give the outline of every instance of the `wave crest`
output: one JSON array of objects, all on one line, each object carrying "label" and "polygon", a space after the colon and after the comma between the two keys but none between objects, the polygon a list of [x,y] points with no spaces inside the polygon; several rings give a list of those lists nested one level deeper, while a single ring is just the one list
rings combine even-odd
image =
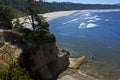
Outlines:
[{"label": "wave crest", "polygon": [[79,26],[79,28],[89,28],[87,29],[93,28],[99,26],[97,24],[93,23],[81,23]]}]

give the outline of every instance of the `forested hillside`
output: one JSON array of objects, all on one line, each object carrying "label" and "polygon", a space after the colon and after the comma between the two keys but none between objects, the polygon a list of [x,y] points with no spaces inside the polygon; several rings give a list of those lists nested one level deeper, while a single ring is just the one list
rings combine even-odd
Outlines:
[{"label": "forested hillside", "polygon": [[[44,2],[44,6],[43,3],[41,0],[38,1],[36,1],[36,5],[38,8],[38,13],[50,12],[54,11],[58,11],[73,10],[79,10],[94,9],[120,9],[120,6],[118,5],[112,5],[98,4],[87,4],[73,3],[68,3],[70,4],[66,3],[62,2],[63,3],[52,2],[54,3]],[[26,9],[27,1],[25,0],[2,0],[2,4],[4,5],[8,5],[15,9],[15,10],[19,12],[19,11],[24,12],[26,12],[25,7]],[[41,7],[42,4],[43,7]],[[41,10],[42,9],[44,10]]]},{"label": "forested hillside", "polygon": [[114,5],[107,5],[103,4],[105,5],[101,4],[83,4],[77,3],[79,4],[75,3],[68,3],[70,4],[66,3],[59,3],[53,2],[55,3],[50,3],[46,2],[44,5],[46,9],[47,12],[54,11],[58,11],[71,10],[82,10],[95,9],[120,9],[120,6]]}]

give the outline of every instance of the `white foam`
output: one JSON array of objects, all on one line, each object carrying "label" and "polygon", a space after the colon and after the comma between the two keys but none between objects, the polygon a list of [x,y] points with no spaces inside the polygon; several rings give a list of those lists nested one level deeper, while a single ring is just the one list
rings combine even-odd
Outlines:
[{"label": "white foam", "polygon": [[87,24],[88,23],[81,23],[79,26],[79,28],[86,28]]},{"label": "white foam", "polygon": [[100,18],[96,18],[96,20],[103,20]]},{"label": "white foam", "polygon": [[59,80],[77,80],[79,79],[74,79],[72,76],[68,75],[64,76]]},{"label": "white foam", "polygon": [[71,20],[64,23],[63,24],[63,25],[67,24],[71,22],[77,21],[78,19],[77,18],[72,20]]},{"label": "white foam", "polygon": [[87,26],[87,28],[93,28],[98,26],[98,25],[93,23],[89,23]]},{"label": "white foam", "polygon": [[97,22],[94,20],[90,20],[86,21],[91,23],[92,22]]},{"label": "white foam", "polygon": [[78,71],[78,72],[80,75],[87,76],[89,79],[94,80],[99,80],[97,79],[92,77],[79,70]]},{"label": "white foam", "polygon": [[82,13],[77,13],[75,14],[73,15],[75,16],[80,15]]},{"label": "white foam", "polygon": [[89,12],[82,12],[81,16],[79,17],[84,18],[92,16],[91,15],[91,13]]},{"label": "white foam", "polygon": [[87,29],[97,27],[98,25],[94,23],[81,23],[79,26],[79,28],[89,28]]},{"label": "white foam", "polygon": [[91,15],[91,13],[89,12],[87,12],[83,15],[87,17]]},{"label": "white foam", "polygon": [[96,15],[94,16],[86,17],[83,19],[87,20],[91,19],[92,20],[101,20],[103,19],[99,18],[100,17]]}]

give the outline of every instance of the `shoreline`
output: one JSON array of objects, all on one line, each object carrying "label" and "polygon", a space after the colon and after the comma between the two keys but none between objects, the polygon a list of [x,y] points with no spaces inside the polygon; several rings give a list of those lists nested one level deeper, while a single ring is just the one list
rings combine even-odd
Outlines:
[{"label": "shoreline", "polygon": [[69,58],[69,62],[70,62],[69,66],[66,70],[61,73],[60,74],[58,78],[58,80],[98,80],[98,79],[86,74],[86,73],[80,70],[80,68],[82,64],[89,61],[89,57],[87,56],[81,56],[83,57],[75,58]]},{"label": "shoreline", "polygon": [[[43,15],[46,19],[48,21],[61,17],[68,16],[75,13],[84,12],[105,12],[116,11],[120,11],[120,9],[93,9],[89,10],[77,10],[63,11],[58,11],[46,13],[42,14],[42,17]],[[39,15],[40,15],[40,14],[39,13]]]},{"label": "shoreline", "polygon": [[[97,78],[97,79],[92,76],[86,74],[81,71],[80,72],[77,70],[73,69],[69,70],[71,69],[68,69],[66,70],[60,74],[59,78],[57,79],[60,80],[110,80],[104,77],[102,78]],[[48,18],[46,20],[48,21],[53,20],[60,17],[68,16],[75,13],[79,13],[82,12],[80,13],[84,12],[82,13],[87,12],[107,12],[116,11],[120,11],[120,9],[109,9],[105,10],[101,9],[103,10],[80,10],[66,11],[60,11],[47,13],[43,14],[43,16]]]},{"label": "shoreline", "polygon": [[56,80],[100,80],[98,79],[97,79],[84,73],[78,69],[71,69],[69,68],[60,74],[58,79]]},{"label": "shoreline", "polygon": [[[77,10],[67,11],[63,11],[51,12],[43,14],[41,15],[47,18],[45,19],[48,21],[61,17],[68,16],[75,13],[84,12],[103,12],[116,11],[120,10],[120,9],[111,9],[105,10],[101,9],[103,10]],[[60,78],[60,79],[57,79],[59,80],[63,80],[65,79],[61,79],[62,77],[64,77],[63,78],[67,76],[67,78],[74,78],[72,79],[79,80],[99,80],[99,79],[94,79],[93,77],[83,73],[80,74],[79,72],[75,70],[76,72],[73,73],[69,75],[70,74],[66,74]],[[28,28],[31,28],[31,24],[30,24],[28,19],[26,20],[25,21],[29,22],[24,25],[24,26]],[[21,23],[23,21],[24,21],[24,17],[20,18]],[[78,79],[75,79],[76,76]],[[100,80],[103,80],[101,78]],[[91,78],[92,78],[93,79],[91,79]],[[68,80],[69,80],[70,79],[68,79]]]},{"label": "shoreline", "polygon": [[70,15],[75,13],[81,10],[73,10],[71,11],[61,11],[51,12],[43,14],[41,15],[45,17],[47,21],[55,19],[61,17]]},{"label": "shoreline", "polygon": [[[68,16],[75,13],[86,12],[105,12],[116,11],[120,11],[120,9],[99,9],[101,10],[97,9],[94,9],[90,10],[77,10],[63,11],[59,11],[51,12],[42,14],[38,14],[43,16],[44,18],[45,16],[45,19],[47,22],[54,19],[61,17]],[[25,27],[31,29],[32,28],[29,20],[28,17],[21,17],[17,19],[21,20],[20,21],[20,23],[22,23],[26,22],[26,23],[22,25]],[[15,23],[13,22],[17,20],[15,19],[13,19],[12,23]]]}]

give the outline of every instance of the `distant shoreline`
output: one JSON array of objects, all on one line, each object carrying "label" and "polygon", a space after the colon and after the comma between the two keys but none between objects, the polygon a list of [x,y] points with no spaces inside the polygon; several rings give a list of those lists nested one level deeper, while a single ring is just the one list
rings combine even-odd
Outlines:
[{"label": "distant shoreline", "polygon": [[[84,12],[82,13],[87,12],[107,12],[116,11],[120,11],[120,9],[107,9],[103,10],[105,9],[97,10],[93,9],[95,10],[79,10],[65,11],[60,11],[47,13],[43,14],[43,16],[48,18],[46,20],[48,21],[56,19],[60,17],[68,16],[75,13],[79,13],[82,12],[80,13]],[[67,70],[65,72],[61,73],[62,76],[57,80],[110,80],[105,77],[101,77],[99,78],[98,76],[98,79],[93,78],[93,77],[88,75],[81,72],[78,72],[78,70],[73,70],[71,69]],[[70,74],[71,73],[73,74]]]},{"label": "distant shoreline", "polygon": [[41,15],[45,17],[47,21],[49,21],[63,16],[67,16],[73,14],[77,12],[105,12],[116,11],[120,11],[120,9],[93,9],[89,10],[78,10],[64,11],[59,11],[51,12],[43,14]]},{"label": "distant shoreline", "polygon": [[[104,9],[96,10],[98,9],[95,9],[91,10],[77,10],[63,11],[59,11],[51,12],[42,14],[38,14],[41,15],[46,18],[46,21],[49,21],[60,17],[67,16],[68,16],[75,13],[82,12],[103,12],[116,11],[120,11],[120,9]],[[20,24],[21,23],[28,22],[22,25],[25,27],[31,29],[32,27],[28,18],[26,17],[19,17],[21,18],[17,18],[20,20]],[[13,19],[13,23],[14,22],[16,19]],[[25,20],[25,18],[26,18],[26,19]]]},{"label": "distant shoreline", "polygon": [[[120,9],[107,9],[103,10],[105,9],[97,10],[93,9],[95,10],[79,10],[65,11],[61,11],[51,12],[43,14],[42,15],[47,18],[45,19],[48,21],[61,17],[66,16],[68,16],[75,13],[84,12],[105,12],[114,11],[118,11],[119,10],[120,12]],[[79,76],[79,78],[82,78],[84,80],[91,80],[92,77],[87,75],[87,77],[85,73],[85,75],[81,73],[78,73],[76,70],[75,75],[75,76]],[[25,21],[29,22],[24,25],[24,26],[28,28],[31,28],[31,24],[30,24],[28,19],[24,20],[24,17],[20,17],[22,18],[19,18],[21,22]],[[68,79],[70,75],[71,76],[70,74],[69,76],[67,76]],[[61,80],[63,79],[58,79]],[[73,75],[75,74],[71,74]],[[67,74],[66,73],[66,75],[67,75]],[[64,76],[63,75],[63,77],[64,77]],[[93,80],[93,79],[92,78],[92,80]],[[65,77],[65,78],[66,78],[66,77]]]}]

